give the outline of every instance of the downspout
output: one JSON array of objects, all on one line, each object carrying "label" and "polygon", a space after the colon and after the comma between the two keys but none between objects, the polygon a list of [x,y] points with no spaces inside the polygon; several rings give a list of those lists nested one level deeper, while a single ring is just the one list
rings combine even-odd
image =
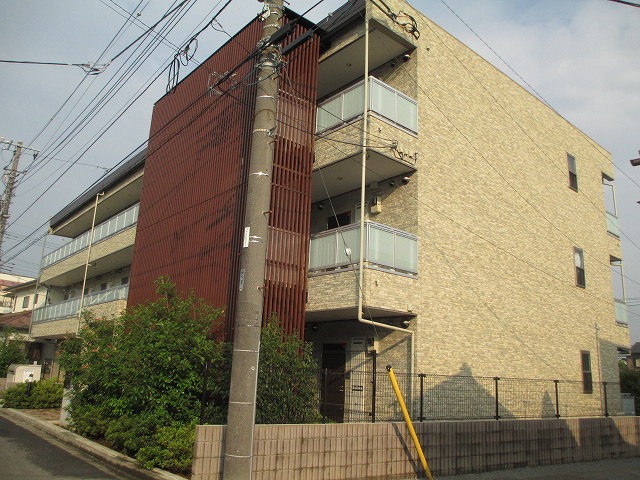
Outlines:
[{"label": "downspout", "polygon": [[[29,337],[31,337],[33,322],[34,313],[37,307],[36,304],[36,299],[38,294],[38,290],[40,286],[41,274],[43,267],[44,254],[47,240],[48,236],[51,232],[49,229],[44,238],[43,245],[40,258],[41,258],[40,263],[38,274],[36,281],[34,295],[34,303],[30,319],[29,330]],[[47,303],[48,293],[48,287],[43,304],[45,307]]]},{"label": "downspout", "polygon": [[87,251],[87,255],[84,272],[81,294],[78,311],[78,320],[77,324],[76,335],[78,335],[80,330],[82,315],[82,308],[83,308],[86,284],[91,255],[92,246],[94,237],[95,225],[98,203],[99,198],[104,195],[104,191],[96,194],[93,212],[93,216],[92,220],[91,231],[89,237],[89,243]]},{"label": "downspout", "polygon": [[[400,332],[410,335],[410,391],[413,396],[414,358],[415,351],[414,332],[407,329],[369,320],[363,317],[364,260],[365,242],[365,201],[367,154],[367,148],[369,137],[369,17],[365,7],[365,44],[364,67],[364,114],[363,116],[361,170],[360,223],[360,240],[359,263],[358,286],[358,298],[357,321],[363,324],[370,325],[374,327]],[[413,400],[411,404],[413,410]]]}]

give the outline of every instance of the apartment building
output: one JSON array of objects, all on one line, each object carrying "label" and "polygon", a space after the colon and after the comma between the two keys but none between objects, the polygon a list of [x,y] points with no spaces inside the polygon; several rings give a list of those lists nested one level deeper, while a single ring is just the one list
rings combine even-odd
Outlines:
[{"label": "apartment building", "polygon": [[42,357],[55,360],[56,346],[65,337],[75,335],[80,327],[81,311],[87,310],[99,317],[110,317],[125,309],[127,301],[131,260],[135,236],[145,156],[144,151],[127,160],[119,167],[95,184],[54,216],[50,219],[50,234],[70,239],[66,244],[44,256],[41,267],[39,286],[47,288],[45,304],[33,310],[30,335],[36,340],[44,342]]},{"label": "apartment building", "polygon": [[[322,369],[337,375],[322,400],[335,406],[327,414],[337,421],[350,421],[367,408],[371,383],[353,381],[359,371],[370,371],[373,360],[403,373],[579,381],[570,394],[572,404],[601,405],[604,397],[596,382],[618,382],[617,351],[628,346],[621,249],[615,207],[613,164],[609,152],[406,2],[351,0],[317,26],[285,9],[286,22],[296,20],[282,44],[275,152],[266,275],[264,319],[276,314],[285,328],[311,342]],[[103,311],[98,299],[109,299],[111,313],[124,306],[130,277],[129,305],[154,298],[154,279],[169,274],[180,290],[191,291],[226,309],[226,337],[231,339],[237,292],[241,285],[240,259],[244,246],[244,211],[248,166],[258,55],[249,55],[261,39],[262,25],[256,18],[155,104],[148,149],[124,175],[113,174],[108,184],[96,186],[51,220],[52,233],[72,237],[69,247],[48,256],[40,280],[50,287],[50,304],[34,317],[31,335],[55,339],[77,330],[79,307]],[[96,214],[96,231],[114,232],[93,238],[91,255],[87,251],[92,214]],[[532,401],[534,411],[553,393],[546,389]],[[402,386],[410,402],[418,393],[410,382]],[[431,397],[447,399],[444,380]],[[609,398],[611,412],[620,408],[619,393]]]},{"label": "apartment building", "polygon": [[[621,251],[615,204],[612,160],[606,150],[404,1],[374,2],[349,2],[329,18],[326,27],[331,46],[321,54],[318,67],[318,105],[312,197],[310,262],[305,340],[312,341],[326,369],[349,373],[365,364],[367,352],[375,349],[383,364],[391,363],[398,371],[467,376],[583,380],[573,395],[575,403],[598,404],[604,401],[592,382],[618,382],[617,352],[629,345],[624,295]],[[366,384],[356,386],[360,400],[349,397],[350,384],[335,384],[338,401],[357,403],[368,397]],[[360,236],[364,236],[362,263],[360,256]],[[368,83],[368,102],[363,101]]]}]

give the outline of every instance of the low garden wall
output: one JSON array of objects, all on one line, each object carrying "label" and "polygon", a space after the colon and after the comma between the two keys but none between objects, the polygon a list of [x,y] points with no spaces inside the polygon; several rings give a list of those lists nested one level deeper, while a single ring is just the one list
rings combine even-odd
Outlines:
[{"label": "low garden wall", "polygon": [[[522,467],[640,456],[640,417],[610,417],[528,420],[430,422],[414,424],[433,475],[448,475]],[[361,424],[276,425],[259,425],[255,426],[253,471],[255,480],[278,479],[329,480],[419,478],[421,465],[406,427],[403,423],[385,423]],[[192,480],[217,480],[221,478],[224,442],[224,425],[202,425],[197,427],[193,466]]]}]

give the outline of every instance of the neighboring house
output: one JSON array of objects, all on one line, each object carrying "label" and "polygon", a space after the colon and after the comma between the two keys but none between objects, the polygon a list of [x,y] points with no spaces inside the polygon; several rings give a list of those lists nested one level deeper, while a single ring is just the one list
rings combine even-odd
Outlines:
[{"label": "neighboring house", "polygon": [[[316,26],[285,9],[287,20],[298,19],[283,45],[274,163],[266,276],[264,319],[276,314],[285,328],[311,342],[323,371],[343,374],[323,396],[339,406],[328,415],[337,421],[354,419],[371,396],[371,382],[352,380],[375,361],[404,373],[538,379],[581,380],[566,401],[599,407],[604,402],[594,382],[618,382],[618,351],[629,347],[618,223],[615,212],[613,165],[608,151],[404,1],[373,2],[353,0]],[[171,276],[180,290],[189,290],[226,310],[226,338],[232,338],[243,245],[246,187],[248,172],[258,56],[248,57],[262,37],[262,24],[255,19],[154,105],[135,240],[127,236],[126,261],[114,262],[118,255],[92,256],[89,284],[100,285],[99,274],[114,280],[116,268],[130,269],[130,306],[154,297],[154,280],[161,275]],[[53,275],[54,264],[44,268],[40,282],[78,298],[87,251],[71,254],[75,264]],[[52,219],[52,231],[77,236],[90,230],[95,195],[102,190],[93,188],[76,209]],[[70,318],[35,319],[31,331],[73,333],[77,327],[76,307]],[[608,399],[610,412],[620,410],[620,393]],[[410,399],[417,392],[408,381],[403,387]],[[370,96],[365,109],[365,84]],[[124,203],[111,216],[128,208]],[[364,248],[360,267],[360,238]],[[307,34],[307,42],[293,42]]]},{"label": "neighboring house", "polygon": [[0,273],[0,314],[7,313],[11,313],[13,309],[13,297],[7,293],[7,288],[19,285],[33,280],[33,278],[4,273]]},{"label": "neighboring house", "polygon": [[[24,350],[28,363],[46,364],[46,361],[42,354],[45,349],[42,342],[35,341],[29,334],[29,329],[32,310],[43,304],[46,297],[46,287],[38,286],[36,280],[30,281],[6,288],[3,292],[12,302],[12,312],[0,315],[0,331],[11,332],[9,340],[24,343]],[[45,367],[45,372],[49,372],[50,364]],[[6,372],[0,372],[0,377],[3,377]]]},{"label": "neighboring house", "polygon": [[126,308],[131,258],[135,236],[141,182],[145,157],[145,151],[128,160],[98,183],[93,186],[50,219],[50,233],[72,239],[67,244],[47,254],[43,259],[39,282],[48,288],[46,304],[34,310],[31,325],[31,335],[35,340],[44,341],[48,349],[43,354],[46,358],[55,359],[56,346],[65,337],[75,335],[80,327],[81,311],[87,310],[101,317],[109,317],[117,314]]},{"label": "neighboring house", "polygon": [[640,370],[640,342],[637,342],[632,345],[630,349],[629,354],[626,358],[626,362],[629,369]]}]

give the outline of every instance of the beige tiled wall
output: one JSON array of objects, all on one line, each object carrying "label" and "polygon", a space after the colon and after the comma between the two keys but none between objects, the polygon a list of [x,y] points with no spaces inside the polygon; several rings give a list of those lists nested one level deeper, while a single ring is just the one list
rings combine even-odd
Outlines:
[{"label": "beige tiled wall", "polygon": [[[603,459],[640,456],[640,417],[616,417],[612,418],[492,421],[419,423],[415,427],[433,475],[443,475],[562,463],[594,461]],[[255,429],[253,470],[255,480],[327,480],[419,478],[420,462],[405,425],[400,423],[380,423],[375,424],[273,425],[258,425]],[[198,426],[195,446],[192,480],[219,480],[222,472],[224,426]]]}]

